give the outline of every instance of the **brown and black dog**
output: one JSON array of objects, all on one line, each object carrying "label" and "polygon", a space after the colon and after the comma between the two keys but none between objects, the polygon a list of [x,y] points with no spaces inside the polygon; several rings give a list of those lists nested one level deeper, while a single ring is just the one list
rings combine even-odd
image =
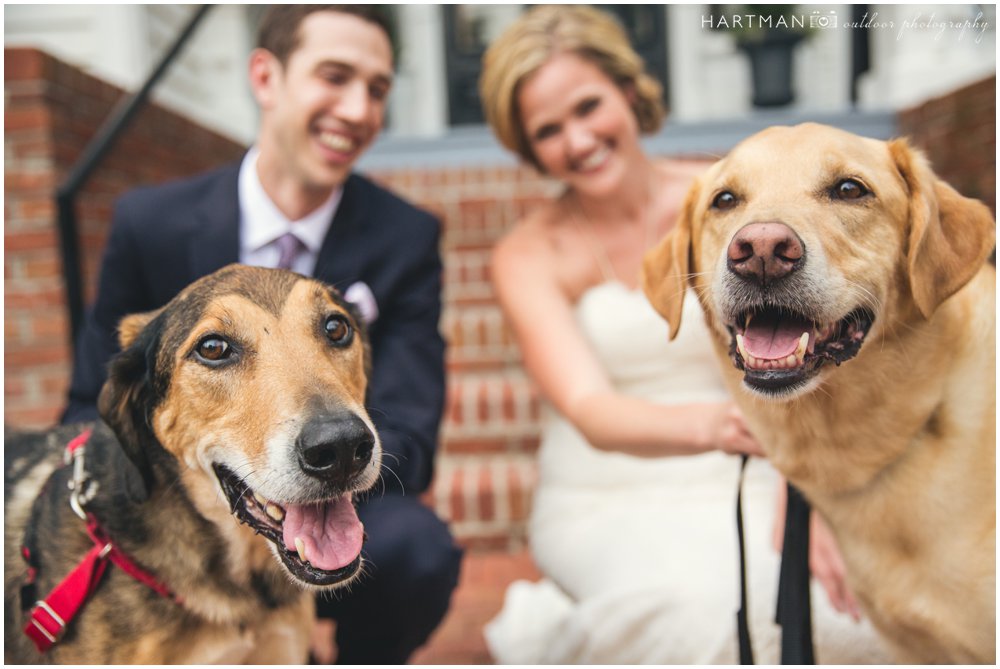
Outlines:
[{"label": "brown and black dog", "polygon": [[[23,632],[30,609],[72,570],[94,545],[70,501],[69,482],[80,478],[72,466],[63,466],[63,450],[81,427],[63,427],[42,435],[5,435],[5,662],[47,662],[80,664],[197,663],[305,663],[313,615],[312,589],[346,585],[362,571],[363,529],[353,506],[352,494],[371,486],[378,477],[382,449],[365,407],[367,345],[350,306],[328,285],[288,272],[232,265],[193,283],[160,311],[126,317],[119,328],[123,352],[113,360],[98,403],[103,422],[96,425],[84,449],[85,494],[76,500],[100,525],[115,547],[171,592],[166,598],[112,564],[82,609],[52,648],[42,655]],[[33,584],[21,546],[27,546],[37,575]]]},{"label": "brown and black dog", "polygon": [[695,182],[674,231],[644,259],[644,289],[676,335],[686,286],[693,286],[707,319],[730,388],[772,463],[801,490],[831,525],[844,555],[849,583],[870,619],[905,663],[995,663],[995,269],[985,262],[995,244],[995,221],[985,205],[963,197],[933,174],[925,159],[901,140],[883,143],[817,124],[768,129],[746,140]]}]

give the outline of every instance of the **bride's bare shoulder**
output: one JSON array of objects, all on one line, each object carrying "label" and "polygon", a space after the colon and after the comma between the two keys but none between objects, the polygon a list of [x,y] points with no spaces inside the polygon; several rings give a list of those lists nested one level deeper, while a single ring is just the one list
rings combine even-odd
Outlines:
[{"label": "bride's bare shoulder", "polygon": [[558,199],[547,202],[531,211],[500,239],[494,250],[494,254],[504,255],[514,253],[521,254],[544,255],[551,251],[553,245],[558,245],[558,240],[564,236],[569,214],[563,200]]}]

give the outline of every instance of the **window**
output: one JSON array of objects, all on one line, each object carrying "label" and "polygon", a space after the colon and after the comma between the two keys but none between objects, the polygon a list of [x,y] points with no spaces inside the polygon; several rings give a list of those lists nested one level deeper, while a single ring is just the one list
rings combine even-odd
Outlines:
[{"label": "window", "polygon": [[[524,6],[510,5],[446,5],[444,9],[446,48],[445,52],[448,99],[448,125],[455,126],[484,123],[477,87],[481,68],[482,57],[491,41],[497,36],[524,10]],[[625,27],[633,46],[646,63],[647,70],[664,85],[664,102],[668,102],[666,30],[666,13],[663,5],[594,5],[618,17]]]}]

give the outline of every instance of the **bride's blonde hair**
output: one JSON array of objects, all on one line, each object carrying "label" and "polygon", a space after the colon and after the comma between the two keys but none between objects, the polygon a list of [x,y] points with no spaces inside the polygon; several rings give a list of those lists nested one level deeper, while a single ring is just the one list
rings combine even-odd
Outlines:
[{"label": "bride's blonde hair", "polygon": [[610,15],[587,6],[548,5],[536,7],[526,12],[490,45],[483,58],[483,68],[479,83],[479,92],[486,118],[501,143],[540,170],[544,171],[534,155],[519,113],[517,98],[521,84],[558,53],[572,53],[596,65],[627,94],[642,133],[653,133],[661,127],[665,113],[662,102],[662,88],[658,81],[645,72],[643,61],[631,46],[624,30]]}]

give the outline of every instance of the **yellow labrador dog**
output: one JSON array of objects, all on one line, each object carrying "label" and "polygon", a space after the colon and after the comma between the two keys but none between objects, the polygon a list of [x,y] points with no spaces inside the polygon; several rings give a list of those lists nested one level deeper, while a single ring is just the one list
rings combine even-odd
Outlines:
[{"label": "yellow labrador dog", "polygon": [[693,287],[706,315],[720,359],[728,358],[726,380],[773,464],[802,491],[831,525],[841,546],[851,586],[871,620],[903,662],[995,663],[995,269],[985,261],[995,244],[995,222],[986,206],[961,196],[933,174],[925,159],[902,139],[885,143],[816,124],[770,128],[746,140],[702,176],[691,190],[676,228],[644,259],[644,291],[677,335],[686,285]]}]

